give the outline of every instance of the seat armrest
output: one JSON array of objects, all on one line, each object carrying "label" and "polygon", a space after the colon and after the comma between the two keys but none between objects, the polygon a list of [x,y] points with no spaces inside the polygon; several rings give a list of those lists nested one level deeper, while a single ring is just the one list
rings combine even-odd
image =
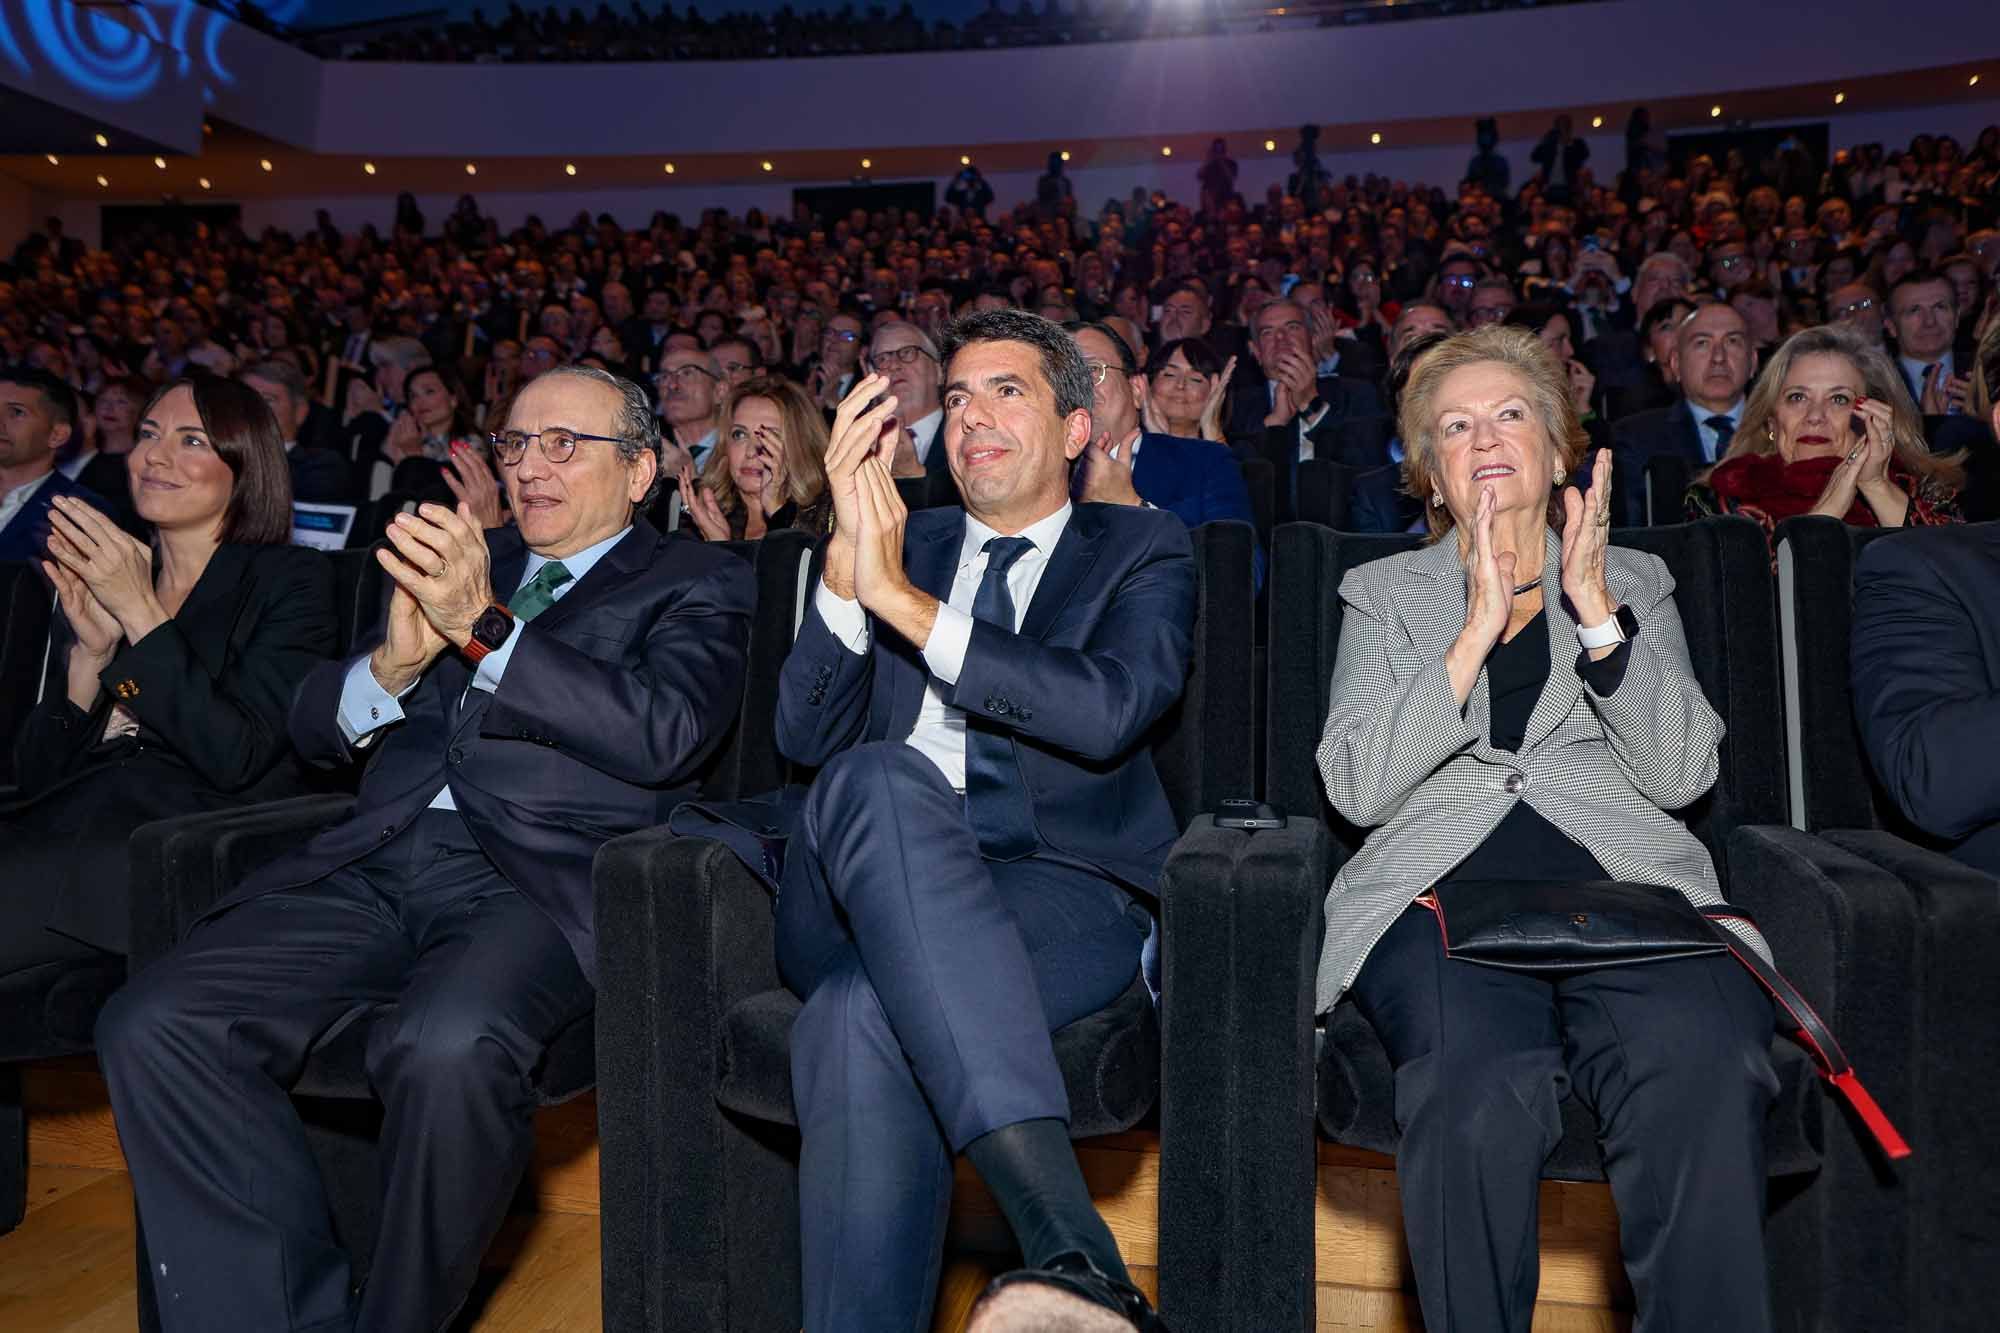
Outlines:
[{"label": "seat armrest", "polygon": [[723,1300],[730,1218],[730,1153],[723,1113],[716,1101],[723,1016],[741,999],[777,988],[772,897],[723,842],[678,836],[659,827],[611,840],[598,851],[593,870],[599,965],[597,1035],[600,1168],[606,1199],[601,1223],[606,1327],[706,1329]]},{"label": "seat armrest", "polygon": [[238,885],[252,871],[348,816],[355,802],[352,796],[323,794],[157,821],[140,826],[130,838],[131,876],[130,969],[133,974],[170,950],[200,916]]},{"label": "seat armrest", "polygon": [[[1319,820],[1291,817],[1282,829],[1249,831],[1219,828],[1205,815],[1175,844],[1162,878],[1163,940],[1161,1135],[1161,1310],[1178,1325],[1217,1330],[1309,1329],[1313,1310],[1314,1080],[1314,992],[1325,899],[1338,848]],[[1259,1255],[1240,1273],[1232,1256]]]}]

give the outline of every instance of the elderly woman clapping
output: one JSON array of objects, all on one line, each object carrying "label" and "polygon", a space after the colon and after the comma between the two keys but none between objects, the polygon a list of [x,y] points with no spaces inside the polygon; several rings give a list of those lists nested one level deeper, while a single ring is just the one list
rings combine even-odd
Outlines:
[{"label": "elderly woman clapping", "polygon": [[1452,337],[1420,356],[1400,405],[1405,484],[1429,515],[1430,545],[1354,569],[1342,583],[1343,625],[1318,763],[1333,806],[1372,834],[1331,885],[1317,986],[1320,1013],[1350,995],[1380,1036],[1395,1070],[1399,1186],[1425,1323],[1431,1328],[1528,1330],[1537,1287],[1536,1216],[1539,1171],[1561,1136],[1560,1101],[1572,1092],[1596,1112],[1642,1326],[1769,1329],[1763,1253],[1763,1116],[1776,1085],[1768,1053],[1774,1018],[1766,996],[1726,953],[1573,971],[1512,970],[1446,956],[1441,920],[1417,900],[1455,890],[1504,898],[1531,885],[1572,887],[1620,881],[1677,893],[1698,907],[1722,901],[1707,850],[1673,815],[1714,783],[1721,724],[1694,679],[1667,569],[1657,557],[1609,545],[1611,458],[1600,451],[1586,491],[1572,485],[1586,445],[1565,369],[1531,332],[1496,325]]}]

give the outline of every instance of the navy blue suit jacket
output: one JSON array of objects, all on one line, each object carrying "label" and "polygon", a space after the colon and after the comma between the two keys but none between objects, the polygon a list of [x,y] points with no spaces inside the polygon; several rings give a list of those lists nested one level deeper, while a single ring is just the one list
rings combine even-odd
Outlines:
[{"label": "navy blue suit jacket", "polygon": [[50,525],[48,516],[53,500],[62,496],[76,497],[109,515],[110,509],[96,493],[72,481],[59,471],[54,471],[35,493],[0,531],[0,561],[26,562],[41,559],[45,554]]},{"label": "navy blue suit jacket", "polygon": [[[968,728],[1008,734],[1042,843],[1151,894],[1178,829],[1152,760],[1147,733],[1182,694],[1191,659],[1196,575],[1186,526],[1168,512],[1084,502],[1076,506],[1015,634],[983,621],[975,623],[961,672],[945,699],[965,713]],[[913,729],[931,675],[916,647],[872,618],[869,651],[853,654],[810,608],[781,676],[777,716],[778,747],[796,763],[817,767],[859,742],[905,740]],[[941,600],[948,598],[964,535],[963,509],[922,510],[909,515],[904,548],[907,574],[915,585]]]},{"label": "navy blue suit jacket", "polygon": [[[1133,485],[1143,500],[1180,518],[1190,528],[1212,521],[1238,521],[1254,526],[1254,515],[1240,466],[1226,446],[1201,440],[1149,432],[1142,434],[1133,467]],[[1254,579],[1261,588],[1263,573],[1263,552],[1253,546]]]},{"label": "navy blue suit jacket", "polygon": [[[598,847],[611,838],[663,823],[673,808],[692,794],[704,762],[737,717],[756,588],[749,563],[720,547],[665,537],[642,519],[559,600],[524,628],[497,691],[468,690],[474,669],[457,653],[443,655],[400,702],[406,716],[361,752],[348,744],[337,717],[347,670],[382,641],[378,632],[350,658],[316,667],[295,695],[289,722],[293,742],[306,760],[322,767],[369,759],[353,816],[250,876],[216,911],[270,891],[313,882],[389,841],[420,815],[443,785],[500,874],[553,919],[594,984],[596,973],[591,864]],[[516,588],[528,554],[515,528],[488,531],[494,589]]]},{"label": "navy blue suit jacket", "polygon": [[1994,752],[2000,748],[2000,523],[1909,529],[1866,545],[1856,565],[1851,649],[1852,691],[1858,726],[1873,769],[1904,815],[1922,830],[1946,841],[1951,856],[2000,876],[2000,786],[1992,781]]},{"label": "navy blue suit jacket", "polygon": [[1683,457],[1695,472],[1708,466],[1701,434],[1691,405],[1683,396],[1666,407],[1636,413],[1613,424],[1612,433],[1616,478],[1613,499],[1619,526],[1642,526],[1645,522],[1645,466],[1648,459],[1658,454]]}]

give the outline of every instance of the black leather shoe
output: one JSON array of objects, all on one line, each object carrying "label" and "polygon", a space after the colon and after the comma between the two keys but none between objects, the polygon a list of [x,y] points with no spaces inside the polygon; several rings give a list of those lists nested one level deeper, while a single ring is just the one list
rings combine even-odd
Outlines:
[{"label": "black leather shoe", "polygon": [[1008,1286],[1029,1283],[1053,1287],[1116,1313],[1128,1320],[1139,1333],[1170,1333],[1143,1293],[1128,1283],[1104,1274],[1082,1253],[1071,1251],[1057,1256],[1044,1267],[1016,1270],[993,1279],[982,1296],[982,1301]]}]

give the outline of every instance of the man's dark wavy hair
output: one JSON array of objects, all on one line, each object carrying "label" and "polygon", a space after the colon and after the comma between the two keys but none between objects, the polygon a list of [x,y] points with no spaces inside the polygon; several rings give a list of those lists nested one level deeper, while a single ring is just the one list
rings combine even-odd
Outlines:
[{"label": "man's dark wavy hair", "polygon": [[1088,410],[1093,404],[1093,386],[1088,366],[1074,339],[1057,324],[1037,315],[1012,308],[971,314],[953,321],[944,329],[939,345],[947,369],[959,350],[974,343],[1013,342],[1030,345],[1039,352],[1043,376],[1054,394],[1056,415],[1064,419],[1077,410]]}]

